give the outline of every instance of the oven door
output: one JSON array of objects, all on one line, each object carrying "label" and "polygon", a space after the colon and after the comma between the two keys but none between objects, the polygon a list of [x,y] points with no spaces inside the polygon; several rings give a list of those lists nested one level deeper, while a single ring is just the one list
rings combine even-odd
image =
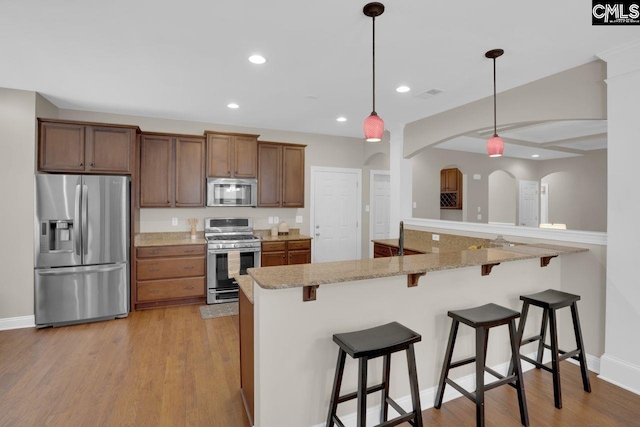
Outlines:
[{"label": "oven door", "polygon": [[[233,302],[238,300],[238,285],[233,277],[229,277],[228,262],[228,251],[224,250],[209,250],[207,262],[207,304]],[[240,249],[240,274],[247,274],[247,269],[252,268],[258,265],[260,248]]]}]

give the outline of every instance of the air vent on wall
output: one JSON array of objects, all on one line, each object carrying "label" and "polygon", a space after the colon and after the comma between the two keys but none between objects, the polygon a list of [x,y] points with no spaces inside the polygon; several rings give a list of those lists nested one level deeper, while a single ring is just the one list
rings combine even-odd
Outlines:
[{"label": "air vent on wall", "polygon": [[420,94],[416,95],[417,98],[426,99],[428,99],[441,93],[445,91],[438,89],[434,88],[434,89],[429,90]]}]

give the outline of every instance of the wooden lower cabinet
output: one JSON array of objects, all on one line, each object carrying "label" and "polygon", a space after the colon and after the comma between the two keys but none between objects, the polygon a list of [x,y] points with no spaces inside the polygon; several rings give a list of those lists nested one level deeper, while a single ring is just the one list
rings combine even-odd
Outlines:
[{"label": "wooden lower cabinet", "polygon": [[136,248],[136,289],[135,308],[140,309],[190,304],[202,304],[206,302],[206,245],[182,245],[180,246],[145,247]]},{"label": "wooden lower cabinet", "polygon": [[240,334],[240,377],[241,381],[240,388],[246,411],[251,425],[253,425],[254,413],[254,310],[254,306],[241,289],[239,292],[239,324]]},{"label": "wooden lower cabinet", "polygon": [[307,239],[302,240],[277,241],[266,242],[262,242],[261,267],[302,264],[311,263],[311,241]]},{"label": "wooden lower cabinet", "polygon": [[[398,254],[398,248],[394,246],[385,245],[377,243],[374,243],[374,258],[386,257],[397,256]],[[409,255],[422,254],[423,252],[409,250],[405,248],[404,255]]]}]

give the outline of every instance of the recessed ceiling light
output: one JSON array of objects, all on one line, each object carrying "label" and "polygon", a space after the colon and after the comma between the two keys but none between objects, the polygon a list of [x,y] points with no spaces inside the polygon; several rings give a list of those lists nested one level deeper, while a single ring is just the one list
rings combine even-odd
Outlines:
[{"label": "recessed ceiling light", "polygon": [[538,158],[540,156],[538,154],[534,154],[530,157],[534,158]]},{"label": "recessed ceiling light", "polygon": [[260,55],[253,55],[248,58],[251,63],[256,64],[263,64],[266,62],[266,58]]},{"label": "recessed ceiling light", "polygon": [[411,89],[407,86],[399,86],[396,90],[397,92],[402,93],[409,92],[410,90]]},{"label": "recessed ceiling light", "polygon": [[233,109],[238,109],[239,107],[239,105],[235,103],[229,103],[227,106],[228,108]]},{"label": "recessed ceiling light", "polygon": [[348,120],[344,117],[338,117],[336,120],[339,122],[344,122]]}]

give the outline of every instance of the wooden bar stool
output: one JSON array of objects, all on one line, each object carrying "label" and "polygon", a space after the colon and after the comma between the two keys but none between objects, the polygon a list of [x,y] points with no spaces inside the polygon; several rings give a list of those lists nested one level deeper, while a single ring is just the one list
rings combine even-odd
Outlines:
[{"label": "wooden bar stool", "polygon": [[[529,426],[529,421],[518,349],[518,338],[514,320],[520,316],[519,312],[491,303],[475,308],[448,312],[449,317],[453,319],[443,367],[434,405],[436,409],[441,408],[446,384],[450,385],[476,404],[476,423],[478,427],[485,426],[484,408],[485,400],[484,396],[485,392],[499,386],[514,383],[517,391],[522,425]],[[485,366],[488,340],[490,328],[508,324],[512,354],[512,363],[515,368],[510,369],[506,377]],[[455,362],[451,362],[458,329],[461,322],[475,329],[476,335],[476,356]],[[475,395],[467,391],[448,377],[450,369],[458,367],[475,362],[476,370],[476,386]],[[485,371],[499,379],[489,384],[484,384],[484,375]]]},{"label": "wooden bar stool", "polygon": [[[559,362],[566,359],[571,358],[579,362],[582,376],[583,387],[586,392],[591,392],[589,377],[577,306],[580,296],[551,289],[538,293],[519,297],[523,302],[522,314],[518,330],[519,347],[539,340],[537,356],[537,361],[520,354],[520,358],[534,365],[539,369],[543,369],[553,374],[554,399],[555,407],[561,409],[562,405]],[[558,348],[558,339],[556,309],[571,306],[572,317],[577,349],[572,351],[563,351]],[[542,324],[540,334],[523,340],[522,337],[525,326],[530,305],[541,307],[543,311]],[[542,364],[544,348],[551,349],[552,365],[551,369]],[[548,322],[551,338],[551,345],[545,344],[546,332]]]},{"label": "wooden bar stool", "polygon": [[[413,344],[421,340],[421,336],[413,331],[396,322],[360,331],[333,335],[333,340],[340,347],[326,427],[333,427],[334,423],[341,427],[345,427],[336,414],[338,404],[357,398],[357,427],[365,427],[366,421],[367,395],[378,391],[382,391],[380,422],[379,426],[390,427],[407,421],[414,427],[423,427],[414,349]],[[406,350],[413,409],[409,414],[401,408],[394,400],[389,397],[389,385],[391,358],[392,353]],[[358,387],[357,392],[339,396],[343,376],[346,354],[359,361]],[[368,360],[383,356],[383,379],[381,384],[367,388],[367,370]],[[401,415],[393,420],[387,420],[389,404]]]}]

